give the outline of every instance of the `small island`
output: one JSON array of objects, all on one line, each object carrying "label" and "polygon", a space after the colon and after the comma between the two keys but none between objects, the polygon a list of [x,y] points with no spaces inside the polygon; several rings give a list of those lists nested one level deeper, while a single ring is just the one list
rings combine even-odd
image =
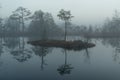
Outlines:
[{"label": "small island", "polygon": [[58,16],[60,20],[64,21],[64,32],[65,30],[64,35],[64,40],[49,40],[45,37],[47,37],[46,34],[46,29],[43,30],[43,32],[44,36],[43,36],[42,40],[34,41],[29,41],[27,42],[33,45],[45,47],[57,47],[66,49],[71,50],[80,50],[92,47],[96,46],[94,45],[96,44],[81,41],[81,40],[67,41],[67,28],[70,23],[71,19],[75,16],[72,16],[70,11],[66,11],[63,9],[62,9],[58,12],[60,13],[56,16]]},{"label": "small island", "polygon": [[81,40],[70,41],[60,40],[39,40],[37,41],[28,41],[28,44],[31,44],[36,46],[49,47],[55,47],[62,48],[70,50],[80,50],[93,47],[95,46],[95,44],[81,41]]}]

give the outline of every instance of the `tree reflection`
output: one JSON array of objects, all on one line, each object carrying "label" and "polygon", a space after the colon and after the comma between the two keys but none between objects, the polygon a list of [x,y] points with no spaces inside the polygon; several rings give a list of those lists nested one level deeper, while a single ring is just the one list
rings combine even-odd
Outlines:
[{"label": "tree reflection", "polygon": [[105,45],[108,46],[109,45],[113,47],[114,48],[120,48],[120,38],[103,38],[102,42],[104,46]]},{"label": "tree reflection", "polygon": [[26,61],[32,57],[32,51],[31,51],[27,49],[25,49],[25,42],[24,38],[19,38],[18,46],[17,46],[13,49],[12,49],[11,53],[17,61],[22,62]]},{"label": "tree reflection", "polygon": [[[84,38],[84,42],[91,43],[92,42],[92,38],[88,36],[85,36]],[[89,34],[88,32],[87,34]]]},{"label": "tree reflection", "polygon": [[1,37],[0,40],[0,68],[2,66],[4,62],[3,61],[1,58],[3,57],[1,57],[5,50],[4,49],[4,43],[3,45],[4,41],[3,37]]},{"label": "tree reflection", "polygon": [[3,43],[2,45],[3,42],[1,37],[0,40],[0,57],[3,52]]},{"label": "tree reflection", "polygon": [[85,62],[91,63],[90,62],[90,54],[88,49],[86,47],[84,55],[86,58],[85,57]]},{"label": "tree reflection", "polygon": [[70,74],[72,69],[74,68],[70,66],[72,65],[70,64],[68,64],[67,61],[67,53],[66,48],[64,52],[65,52],[65,60],[64,64],[59,67],[58,67],[57,71],[58,71],[60,75]]},{"label": "tree reflection", "polygon": [[107,38],[106,40],[106,38],[102,40],[102,42],[103,44],[108,46],[108,45],[112,46],[114,50],[113,54],[112,58],[113,56],[113,60],[120,63],[120,38]]},{"label": "tree reflection", "polygon": [[117,62],[119,62],[120,65],[120,49],[116,48],[114,53],[113,54],[113,60]]},{"label": "tree reflection", "polygon": [[19,45],[19,41],[20,41],[18,37],[10,38],[6,37],[4,40],[5,44],[5,46],[9,47],[8,48],[13,50],[15,48]]},{"label": "tree reflection", "polygon": [[40,57],[41,57],[41,70],[44,70],[44,66],[48,64],[45,62],[45,56],[52,51],[52,49],[45,47],[35,46],[33,49],[33,50],[35,54],[36,55]]}]

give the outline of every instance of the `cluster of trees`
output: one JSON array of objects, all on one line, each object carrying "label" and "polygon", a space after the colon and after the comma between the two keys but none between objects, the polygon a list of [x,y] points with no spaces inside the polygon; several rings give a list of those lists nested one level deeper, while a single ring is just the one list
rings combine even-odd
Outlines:
[{"label": "cluster of trees", "polygon": [[[112,18],[110,19],[111,18],[107,18],[102,26],[96,27],[92,28],[94,27],[89,27],[88,31],[87,36],[92,37],[120,37],[119,33],[120,35],[120,13],[116,10]],[[83,33],[84,35],[84,32],[82,32]],[[85,31],[84,29],[83,31]],[[96,28],[96,29],[95,30],[95,28]],[[85,35],[86,35],[87,34],[85,34]]]},{"label": "cluster of trees", "polygon": [[85,37],[120,37],[119,33],[120,35],[120,13],[117,11],[115,11],[115,13],[111,19],[107,18],[104,23],[103,25],[99,26],[95,25],[95,26],[90,25],[88,26],[83,25],[77,26],[73,25],[68,28],[68,34],[71,35],[79,35]]},{"label": "cluster of trees", "polygon": [[[32,14],[30,10],[27,9],[22,7],[18,7],[8,18],[3,20],[4,19],[0,18],[0,36],[38,36],[43,38],[41,39],[45,39],[52,36],[64,36],[64,40],[65,40],[68,38],[65,36],[70,35],[70,36],[73,35],[89,36],[93,35],[96,30],[94,29],[93,28],[91,25],[88,27],[84,25],[78,26],[71,24],[70,22],[73,17],[74,16],[72,16],[70,11],[66,11],[62,9],[59,12],[57,16],[58,16],[60,20],[64,21],[64,25],[60,25],[58,26],[55,22],[51,13],[45,12],[44,12],[41,10],[36,11]],[[64,26],[64,29],[61,27]]]},{"label": "cluster of trees", "polygon": [[46,13],[40,10],[38,11],[36,11],[30,18],[31,20],[30,25],[28,29],[28,33],[30,33],[33,37],[35,35],[40,36],[44,39],[45,39],[49,36],[56,36],[57,34],[57,36],[61,33],[62,35],[62,29],[58,27],[54,21],[53,16],[52,18],[52,14],[48,13],[49,12]]},{"label": "cluster of trees", "polygon": [[8,36],[13,35],[15,36],[16,35],[20,35],[20,34],[25,32],[25,22],[29,17],[30,13],[31,14],[30,10],[26,10],[28,9],[21,7],[19,7],[14,11],[13,12],[7,19],[3,20],[1,27],[0,25],[1,28],[0,33],[1,31],[1,36],[5,36],[10,35]]},{"label": "cluster of trees", "polygon": [[101,29],[102,28],[99,28],[96,24],[95,26],[91,25],[88,26],[84,25],[70,25],[68,29],[67,32],[68,30],[67,34],[68,32],[68,35],[72,36],[70,35],[75,36],[79,36],[88,37],[92,37],[98,35],[96,36],[100,35]]},{"label": "cluster of trees", "polygon": [[33,15],[30,10],[27,9],[22,7],[18,7],[8,18],[3,20],[4,19],[0,18],[0,36],[41,36],[45,38],[48,36],[54,36],[58,35],[57,36],[61,34],[63,34],[63,30],[56,25],[56,23],[55,23],[51,13],[40,11],[42,10],[35,11]]},{"label": "cluster of trees", "polygon": [[115,13],[113,17],[112,18],[112,19],[107,18],[107,19],[104,24],[101,31],[101,36],[102,34],[105,38],[106,36],[109,37],[107,36],[112,37],[120,37],[119,33],[120,35],[120,13],[117,11],[115,11]]},{"label": "cluster of trees", "polygon": [[[113,19],[107,19],[103,25],[102,27],[93,26],[91,25],[87,26],[83,25],[78,26],[71,24],[70,23],[70,22],[73,17],[70,11],[66,11],[62,9],[59,12],[57,16],[58,16],[60,20],[64,21],[64,25],[60,25],[60,27],[56,24],[51,13],[41,11],[41,10],[36,11],[32,14],[30,10],[27,9],[22,7],[18,7],[8,18],[4,19],[0,18],[0,36],[38,36],[43,38],[41,39],[45,39],[52,36],[64,36],[64,40],[66,40],[68,38],[65,36],[70,35],[70,36],[73,35],[88,37],[119,37],[120,29],[120,13],[117,11],[115,11],[115,15],[111,18]],[[64,26],[64,28],[63,30],[61,26]]]},{"label": "cluster of trees", "polygon": [[65,22],[65,35],[64,40],[67,40],[67,27],[70,22],[71,18],[73,18],[73,16],[72,16],[70,11],[66,11],[62,9],[59,11],[59,14],[57,16],[62,20]]}]

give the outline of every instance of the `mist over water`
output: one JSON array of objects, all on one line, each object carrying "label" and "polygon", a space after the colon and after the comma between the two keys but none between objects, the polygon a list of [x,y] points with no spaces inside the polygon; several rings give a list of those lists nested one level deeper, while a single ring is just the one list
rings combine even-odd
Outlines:
[{"label": "mist over water", "polygon": [[56,80],[56,79],[61,80],[61,79],[68,80],[74,80],[72,79],[81,80],[79,79],[87,80],[91,79],[96,80],[107,80],[105,79],[110,80],[118,79],[120,78],[118,74],[120,73],[119,68],[119,60],[120,62],[119,55],[119,44],[117,44],[119,40],[118,38],[113,38],[105,39],[107,38],[101,39],[92,39],[91,41],[96,44],[96,47],[82,50],[80,51],[67,50],[60,48],[54,48],[37,46],[33,46],[29,44],[25,43],[30,39],[26,37],[26,38],[23,39],[22,37],[13,38],[9,38],[5,37],[7,38],[2,38],[0,39],[1,41],[0,48],[1,46],[0,55],[0,79],[6,80],[10,79],[14,80],[18,79],[18,80],[22,79],[23,80],[29,79],[30,80],[41,80],[39,79],[47,80],[51,79]]},{"label": "mist over water", "polygon": [[120,49],[120,9],[119,0],[73,0],[50,0],[52,1],[44,0],[0,0],[0,80],[120,80]]}]

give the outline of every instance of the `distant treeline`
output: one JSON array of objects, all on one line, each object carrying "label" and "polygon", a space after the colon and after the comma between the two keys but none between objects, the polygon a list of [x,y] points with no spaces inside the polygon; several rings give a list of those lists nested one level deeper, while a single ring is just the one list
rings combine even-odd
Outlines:
[{"label": "distant treeline", "polygon": [[[31,13],[31,11],[27,9],[22,7],[18,7],[8,18],[4,19],[0,18],[0,36],[37,36],[46,37],[44,38],[51,36],[64,36],[64,28],[63,30],[64,25],[57,25],[54,20],[52,14],[47,12],[43,12],[42,10],[35,11],[34,13]],[[94,26],[90,25],[89,26],[81,25],[75,25],[71,24],[67,25],[67,35],[73,35],[88,37],[120,37],[120,16],[119,12],[115,11],[115,15],[111,18],[113,19],[107,19],[103,25],[99,27],[98,26]]]},{"label": "distant treeline", "polygon": [[[73,30],[74,35],[76,32],[76,35],[81,35],[85,37],[120,37],[119,33],[120,35],[120,13],[117,11],[116,10],[112,18],[110,19],[111,18],[106,18],[106,19],[103,25],[99,26],[95,26],[89,25],[91,26],[86,26],[84,25],[75,27],[74,32]],[[70,31],[72,31],[71,29]]]}]

